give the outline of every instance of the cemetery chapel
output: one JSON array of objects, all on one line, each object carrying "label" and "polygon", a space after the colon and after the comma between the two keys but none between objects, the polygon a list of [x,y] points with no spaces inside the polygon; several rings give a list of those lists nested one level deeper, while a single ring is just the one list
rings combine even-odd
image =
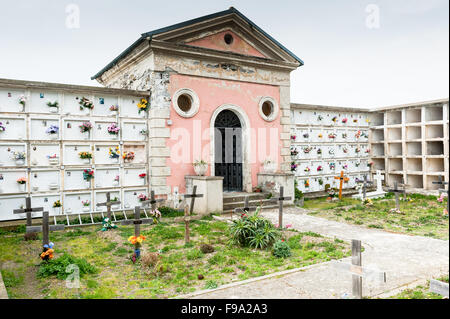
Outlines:
[{"label": "cemetery chapel", "polygon": [[[100,71],[92,77],[105,87],[145,91],[150,91],[150,160],[151,166],[150,183],[159,195],[185,192],[189,181],[185,176],[195,175],[193,163],[202,160],[209,164],[205,172],[206,176],[223,178],[223,191],[238,191],[251,192],[254,187],[279,178],[278,186],[285,186],[290,196],[293,192],[293,179],[291,171],[290,134],[290,73],[303,65],[302,60],[265,32],[232,6],[227,10],[142,34],[134,43]],[[263,164],[271,166],[263,176]]]}]

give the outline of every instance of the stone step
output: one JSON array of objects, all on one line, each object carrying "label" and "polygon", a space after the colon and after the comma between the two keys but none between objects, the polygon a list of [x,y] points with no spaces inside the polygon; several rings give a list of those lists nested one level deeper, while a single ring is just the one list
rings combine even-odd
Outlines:
[{"label": "stone step", "polygon": [[[273,201],[266,199],[259,199],[257,200],[253,200],[249,201],[249,207],[254,207],[262,205],[261,204],[261,202],[263,206],[272,205],[276,205],[276,201],[275,204]],[[231,202],[223,205],[223,209],[226,210],[231,210],[235,208],[243,208],[245,203],[244,201],[239,201],[241,202]]]},{"label": "stone step", "polygon": [[268,194],[269,193],[247,193],[249,194],[242,193],[234,194],[230,193],[232,194],[224,194],[223,199],[223,201],[224,205],[228,203],[240,202],[244,202],[246,196],[248,196],[250,201],[265,199],[267,198]]},{"label": "stone step", "polygon": [[[280,206],[276,205],[266,205],[268,206],[264,206],[263,205],[262,210],[271,209],[276,209]],[[232,212],[234,216],[235,214],[234,209],[230,209],[226,210],[224,208],[224,212],[223,210],[222,215],[231,214]]]}]

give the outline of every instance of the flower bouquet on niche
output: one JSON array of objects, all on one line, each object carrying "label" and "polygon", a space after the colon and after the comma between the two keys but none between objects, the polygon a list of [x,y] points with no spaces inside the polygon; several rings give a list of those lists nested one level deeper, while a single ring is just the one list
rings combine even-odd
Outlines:
[{"label": "flower bouquet on niche", "polygon": [[79,155],[80,159],[82,159],[85,164],[89,164],[91,159],[92,159],[92,153],[90,152],[80,152]]},{"label": "flower bouquet on niche", "polygon": [[80,110],[89,109],[87,110],[91,110],[95,107],[94,106],[93,102],[88,99],[89,98],[84,97],[83,96],[79,102],[80,108]]},{"label": "flower bouquet on niche", "polygon": [[149,103],[147,99],[145,98],[141,98],[138,104],[137,103],[138,109],[138,113],[144,112],[148,111],[149,105]]},{"label": "flower bouquet on niche", "polygon": [[128,151],[124,151],[123,154],[123,158],[125,161],[129,161],[129,162],[133,161],[135,157],[135,153],[133,152]]},{"label": "flower bouquet on niche", "polygon": [[119,161],[120,155],[120,151],[118,146],[114,148],[109,148],[109,158],[110,158],[114,161],[112,162],[118,163]]},{"label": "flower bouquet on niche", "polygon": [[4,126],[2,122],[0,122],[0,132],[5,132],[6,131],[6,127]]},{"label": "flower bouquet on niche", "polygon": [[85,137],[87,139],[89,138],[89,134],[91,130],[93,127],[92,123],[88,121],[88,122],[81,123],[83,124],[79,126],[81,134],[82,133],[87,133]]},{"label": "flower bouquet on niche", "polygon": [[120,129],[117,124],[118,123],[111,123],[108,127],[107,129],[108,133],[116,139],[118,137],[120,130]]}]

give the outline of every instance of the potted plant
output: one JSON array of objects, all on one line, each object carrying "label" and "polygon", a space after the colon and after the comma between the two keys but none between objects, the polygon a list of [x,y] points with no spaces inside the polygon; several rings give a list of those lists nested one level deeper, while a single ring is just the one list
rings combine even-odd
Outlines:
[{"label": "potted plant", "polygon": [[119,186],[120,176],[118,175],[114,178],[113,182],[113,186]]},{"label": "potted plant", "polygon": [[135,157],[135,153],[133,152],[128,151],[124,151],[122,156],[124,160],[129,162],[133,161]]},{"label": "potted plant", "polygon": [[84,135],[86,140],[89,139],[90,133],[91,130],[93,126],[91,122],[88,121],[88,122],[81,123],[83,124],[79,126],[81,134],[82,133],[88,133]]},{"label": "potted plant", "polygon": [[53,203],[53,209],[54,215],[59,215],[61,213],[61,209],[62,205],[60,200],[58,200]]},{"label": "potted plant", "polygon": [[25,152],[21,152],[17,151],[13,153],[13,158],[18,166],[23,166],[25,163],[26,154]]},{"label": "potted plant", "polygon": [[56,125],[52,125],[46,130],[46,134],[49,134],[51,139],[58,139],[59,127]]},{"label": "potted plant", "polygon": [[6,131],[6,127],[4,126],[2,122],[0,122],[0,133],[1,133]]},{"label": "potted plant", "polygon": [[83,179],[85,180],[86,184],[86,188],[90,188],[91,184],[91,180],[94,176],[94,171],[90,169],[87,169],[83,171]]},{"label": "potted plant", "polygon": [[308,167],[306,167],[304,170],[305,173],[308,173],[312,170]]},{"label": "potted plant", "polygon": [[117,139],[120,131],[120,129],[117,124],[118,123],[111,123],[108,127],[107,129],[109,134],[111,135],[113,139]]},{"label": "potted plant", "polygon": [[90,210],[91,202],[88,200],[84,201],[82,201],[83,209],[82,208],[83,212],[89,212]]},{"label": "potted plant", "polygon": [[255,193],[262,193],[262,187],[260,186],[255,186],[257,187],[253,187],[252,191]]},{"label": "potted plant", "polygon": [[[276,162],[275,162],[271,159],[265,159],[263,163],[263,172],[266,173],[274,173],[276,170]],[[291,156],[292,154],[292,149],[291,151]]]},{"label": "potted plant", "polygon": [[90,160],[92,159],[92,153],[90,152],[81,152],[80,151],[79,156],[82,160],[84,164],[90,164]]},{"label": "potted plant", "polygon": [[109,156],[112,160],[113,163],[119,163],[120,155],[119,147],[118,146],[114,148],[109,148]]},{"label": "potted plant", "polygon": [[58,101],[48,101],[47,104],[48,107],[49,105],[49,109],[51,113],[57,113],[58,111],[59,105]]},{"label": "potted plant", "polygon": [[194,170],[198,177],[199,176],[205,176],[206,173],[208,168],[208,164],[206,161],[202,160],[196,160],[193,164]]},{"label": "potted plant", "polygon": [[323,170],[323,168],[320,164],[317,168],[318,173],[319,172],[322,172]]},{"label": "potted plant", "polygon": [[80,108],[81,111],[87,110],[88,112],[94,108],[94,106],[93,102],[88,99],[89,98],[84,97],[83,96],[79,102]]},{"label": "potted plant", "polygon": [[26,187],[27,179],[24,177],[20,177],[22,178],[17,179],[18,187],[19,185],[19,190],[20,192],[24,192],[26,191]]},{"label": "potted plant", "polygon": [[141,99],[137,105],[138,107],[138,113],[141,114],[141,112],[146,112],[148,110],[149,104],[147,99],[145,98],[141,98]]},{"label": "potted plant", "polygon": [[111,115],[117,115],[119,110],[119,106],[117,105],[113,105],[109,108]]},{"label": "potted plant", "polygon": [[291,172],[295,172],[296,171],[298,166],[295,162],[291,162]]}]

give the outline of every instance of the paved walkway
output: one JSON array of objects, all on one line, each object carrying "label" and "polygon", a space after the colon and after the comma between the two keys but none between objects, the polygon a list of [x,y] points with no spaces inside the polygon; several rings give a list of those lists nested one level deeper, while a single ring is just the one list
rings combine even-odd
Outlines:
[{"label": "paved walkway", "polygon": [[[357,239],[361,240],[365,250],[362,256],[363,266],[381,270],[387,272],[387,283],[383,285],[363,280],[363,296],[375,296],[412,283],[416,281],[422,281],[449,273],[449,242],[430,238],[397,234],[340,223],[316,217],[305,215],[303,210],[289,209],[284,216],[284,224],[292,224],[294,229],[301,231],[312,231],[328,237],[335,237],[346,240]],[[351,274],[337,270],[330,262],[316,265],[302,271],[292,272],[276,277],[268,278],[261,280],[251,280],[247,283],[242,285],[232,284],[225,288],[220,288],[204,293],[198,293],[187,297],[189,298],[221,298],[225,299],[246,298],[265,299],[269,298],[282,299],[305,299],[340,298],[346,293],[351,295]],[[277,224],[278,218],[278,213],[273,211],[267,211],[262,214]],[[345,260],[350,262],[349,257]]]},{"label": "paved walkway", "polygon": [[1,271],[0,273],[0,299],[8,299],[8,295],[2,278]]}]

